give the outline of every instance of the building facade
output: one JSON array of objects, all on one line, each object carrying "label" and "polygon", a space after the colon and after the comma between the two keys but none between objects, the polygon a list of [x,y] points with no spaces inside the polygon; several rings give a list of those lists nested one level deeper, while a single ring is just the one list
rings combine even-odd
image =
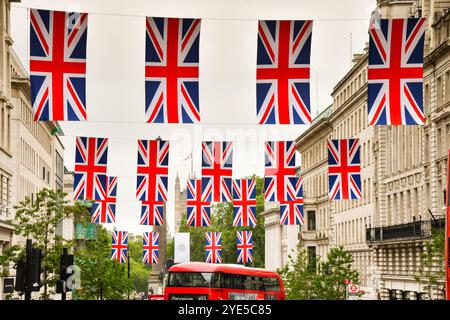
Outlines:
[{"label": "building facade", "polygon": [[[295,140],[302,157],[301,173],[304,185],[304,206],[305,224],[300,227],[299,238],[312,257],[317,256],[324,260],[331,247],[342,246],[352,254],[354,267],[359,271],[361,287],[366,292],[365,299],[443,299],[443,284],[429,291],[426,283],[415,280],[421,264],[421,255],[424,251],[424,242],[430,240],[432,228],[442,226],[446,174],[447,152],[450,147],[450,12],[450,1],[440,0],[418,1],[377,1],[381,18],[427,17],[427,27],[425,35],[424,70],[424,105],[427,123],[423,126],[369,126],[367,120],[367,80],[368,46],[363,53],[354,55],[352,67],[332,90],[333,104],[314,119],[312,126]],[[327,139],[359,138],[361,148],[361,176],[363,197],[359,200],[346,200],[330,201],[328,194],[327,159]],[[272,250],[265,263],[281,252],[281,246],[272,243]],[[266,241],[272,242],[277,238],[266,230]],[[265,221],[269,225],[273,219]]]},{"label": "building facade", "polygon": [[[17,1],[1,0],[0,5],[0,159],[0,253],[11,245],[26,241],[21,237],[14,235],[14,214],[13,206],[44,188],[59,190],[64,190],[64,147],[58,136],[61,131],[57,123],[53,122],[35,122],[32,111],[29,76],[12,48],[13,41],[10,35],[10,3]],[[63,221],[57,228],[57,233],[70,240],[73,234],[73,221]],[[0,299],[4,299],[3,288],[3,282],[0,277]],[[11,268],[10,274],[14,277],[14,270]]]}]

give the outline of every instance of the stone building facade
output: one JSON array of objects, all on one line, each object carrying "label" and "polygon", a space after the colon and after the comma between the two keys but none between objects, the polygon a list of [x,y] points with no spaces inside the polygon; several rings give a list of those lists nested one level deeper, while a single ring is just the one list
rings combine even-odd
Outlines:
[{"label": "stone building facade", "polygon": [[[361,285],[368,299],[443,299],[443,286],[428,290],[426,283],[416,281],[425,241],[429,241],[432,228],[442,226],[442,222],[446,173],[447,151],[450,147],[450,0],[425,0],[421,1],[378,1],[379,12],[382,18],[427,17],[427,27],[425,35],[424,70],[424,105],[427,123],[423,126],[367,126],[367,79],[368,47],[363,53],[354,55],[353,66],[332,90],[333,104],[314,119],[312,126],[295,140],[302,157],[301,173],[304,185],[304,206],[305,224],[301,226],[298,238],[311,255],[324,259],[331,247],[342,246],[353,254],[355,268],[360,272]],[[363,199],[330,201],[328,195],[327,160],[327,139],[338,139],[359,137],[361,148],[361,171]],[[275,236],[268,236],[265,241],[273,241]],[[278,254],[272,251],[270,259]],[[275,249],[279,245],[271,244]]]},{"label": "stone building facade", "polygon": [[[29,76],[12,48],[13,41],[10,35],[10,4],[17,1],[0,0],[0,255],[3,249],[17,243],[24,242],[23,238],[13,235],[14,229],[14,224],[6,221],[14,221],[13,206],[18,203],[26,197],[36,193],[43,188],[64,190],[64,147],[58,136],[61,131],[57,123],[53,122],[35,122],[32,111]],[[71,239],[71,221],[65,221],[57,228],[58,232],[66,238]],[[3,288],[3,282],[0,277],[0,299],[4,299]],[[10,270],[11,276],[14,276],[14,270]]]}]

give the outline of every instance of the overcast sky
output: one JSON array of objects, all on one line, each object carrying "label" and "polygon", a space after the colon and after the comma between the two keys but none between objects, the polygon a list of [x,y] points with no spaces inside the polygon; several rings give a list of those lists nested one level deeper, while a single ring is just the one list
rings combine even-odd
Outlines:
[{"label": "overcast sky", "polygon": [[[13,3],[11,11],[11,26],[14,43],[13,47],[27,70],[29,50],[28,40],[29,26],[27,8],[34,8],[67,11],[89,12],[87,62],[87,104],[88,122],[60,122],[65,135],[61,138],[65,146],[65,166],[73,171],[76,136],[109,137],[108,175],[118,176],[118,198],[116,222],[117,229],[138,233],[152,228],[147,226],[139,226],[140,204],[135,199],[137,153],[136,140],[161,138],[171,141],[169,177],[169,201],[167,205],[168,222],[172,233],[174,225],[173,189],[175,177],[178,171],[183,188],[190,169],[190,160],[182,161],[194,149],[194,171],[200,176],[201,140],[219,140],[234,141],[233,177],[238,178],[253,174],[263,175],[264,169],[263,144],[265,140],[293,140],[309,126],[256,126],[256,87],[255,83],[256,65],[257,19],[314,20],[313,27],[311,61],[311,100],[313,116],[332,103],[331,94],[332,88],[351,67],[351,53],[361,53],[368,38],[367,32],[370,14],[376,5],[376,0],[221,0],[134,0],[130,1],[108,0],[22,0],[20,4]],[[144,114],[145,16],[202,18],[200,38],[200,95],[201,125],[178,125],[144,124]]]}]

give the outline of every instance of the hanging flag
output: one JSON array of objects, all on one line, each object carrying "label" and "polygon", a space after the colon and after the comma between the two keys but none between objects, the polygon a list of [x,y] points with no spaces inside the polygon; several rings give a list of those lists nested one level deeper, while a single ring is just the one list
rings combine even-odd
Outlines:
[{"label": "hanging flag", "polygon": [[188,179],[187,186],[187,225],[199,227],[211,225],[210,214],[210,202],[208,198],[208,194],[212,191],[206,188],[211,188],[211,185],[206,186],[202,185],[202,179]]},{"label": "hanging flag", "polygon": [[143,237],[143,263],[146,264],[156,264],[160,261],[158,259],[159,249],[159,233],[155,232],[144,232]]},{"label": "hanging flag", "polygon": [[285,225],[304,225],[303,204],[303,194],[302,177],[288,177],[287,194],[287,201],[280,201],[280,224]]},{"label": "hanging flag", "polygon": [[252,231],[237,231],[237,249],[238,255],[237,262],[240,263],[246,263],[253,262],[253,248]]},{"label": "hanging flag", "polygon": [[310,87],[310,58],[312,31],[312,21],[276,21],[265,20],[259,21],[258,28],[257,67],[257,116],[259,124],[311,124]]},{"label": "hanging flag", "polygon": [[75,160],[74,173],[74,200],[104,200],[104,194],[102,191],[101,181],[106,181],[108,145],[108,138],[80,137],[76,137],[76,144]]},{"label": "hanging flag", "polygon": [[288,178],[297,176],[295,167],[296,161],[296,147],[294,141],[273,141],[265,143],[265,176],[264,180],[265,196],[265,201],[287,201],[286,192],[286,186],[288,182]]},{"label": "hanging flag", "polygon": [[360,150],[359,139],[341,139],[339,140],[328,140],[328,168],[329,190],[329,196],[331,200],[348,199],[362,199],[361,188],[361,183]]},{"label": "hanging flag", "polygon": [[206,262],[209,263],[221,263],[222,261],[221,253],[222,245],[221,236],[221,232],[206,232]]},{"label": "hanging flag", "polygon": [[370,125],[422,125],[426,122],[423,110],[423,62],[425,19],[409,18],[411,19],[381,19],[371,24],[370,29],[368,76],[368,121]]},{"label": "hanging flag", "polygon": [[233,181],[233,209],[234,213],[233,226],[237,227],[238,226],[245,227],[250,226],[254,226],[257,224],[256,215],[256,179],[238,179]]},{"label": "hanging flag", "polygon": [[115,223],[116,204],[117,192],[117,177],[105,176],[105,179],[103,181],[97,177],[99,184],[99,190],[102,195],[103,200],[95,200],[91,208],[92,219],[91,220],[92,223]]},{"label": "hanging flag", "polygon": [[202,185],[208,185],[208,189],[212,192],[209,196],[212,202],[232,202],[232,168],[233,146],[233,142],[202,142]]},{"label": "hanging flag", "polygon": [[145,75],[146,123],[200,123],[199,93],[199,63],[200,19],[156,18],[148,17],[146,21],[146,58]]},{"label": "hanging flag", "polygon": [[128,248],[127,250],[128,240],[128,232],[124,231],[112,231],[112,251],[111,260],[116,260],[121,263],[125,263],[127,260],[127,254]]},{"label": "hanging flag", "polygon": [[30,75],[31,97],[35,121],[86,121],[86,48],[88,15],[84,13],[54,11],[30,9]]},{"label": "hanging flag", "polygon": [[141,208],[140,225],[150,225],[155,226],[164,225],[164,202],[160,201],[155,201],[152,200],[148,201],[141,201]]},{"label": "hanging flag", "polygon": [[137,176],[137,184],[136,195],[139,200],[144,201],[167,201],[168,187],[168,176],[169,154],[169,142],[161,140],[138,140],[138,153]]}]

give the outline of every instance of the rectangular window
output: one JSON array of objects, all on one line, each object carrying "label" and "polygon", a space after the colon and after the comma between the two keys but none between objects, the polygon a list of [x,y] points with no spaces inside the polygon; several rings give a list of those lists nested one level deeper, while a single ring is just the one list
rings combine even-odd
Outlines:
[{"label": "rectangular window", "polygon": [[314,246],[309,246],[307,247],[308,257],[308,268],[315,269],[316,267],[316,247]]},{"label": "rectangular window", "polygon": [[308,231],[315,231],[316,229],[316,215],[315,211],[309,210],[311,211],[307,211],[307,217]]},{"label": "rectangular window", "polygon": [[436,87],[437,85],[436,92],[436,103],[438,108],[442,107],[443,97],[443,91],[442,78],[440,77],[437,78]]}]

